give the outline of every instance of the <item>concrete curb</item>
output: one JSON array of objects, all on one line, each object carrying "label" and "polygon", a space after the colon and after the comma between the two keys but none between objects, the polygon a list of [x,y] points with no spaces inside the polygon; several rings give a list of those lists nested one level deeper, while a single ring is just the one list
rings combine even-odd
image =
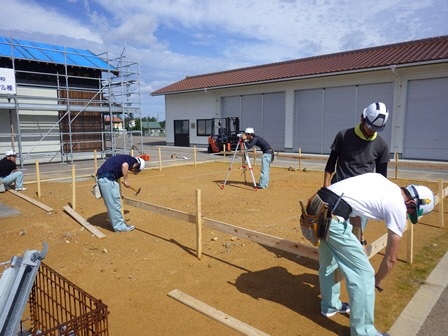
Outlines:
[{"label": "concrete curb", "polygon": [[[422,326],[443,292],[448,286],[448,251],[428,277],[424,284],[420,288],[405,308],[390,329],[389,332],[392,336],[413,336],[417,335]],[[445,331],[441,331],[440,335],[444,334]]]}]

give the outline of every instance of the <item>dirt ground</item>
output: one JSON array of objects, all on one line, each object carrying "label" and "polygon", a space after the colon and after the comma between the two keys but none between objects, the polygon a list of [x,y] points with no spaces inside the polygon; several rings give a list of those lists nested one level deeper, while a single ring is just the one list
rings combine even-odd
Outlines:
[{"label": "dirt ground", "polygon": [[[109,322],[110,335],[239,335],[236,331],[171,298],[167,293],[177,289],[251,326],[271,335],[299,335],[304,336],[349,335],[349,316],[338,315],[330,319],[322,317],[319,310],[320,298],[316,261],[272,249],[241,238],[203,228],[203,253],[200,261],[196,256],[196,230],[193,224],[125,204],[125,217],[129,224],[135,225],[137,229],[127,233],[114,233],[108,223],[106,209],[102,200],[95,199],[91,193],[92,179],[84,178],[76,181],[76,211],[108,237],[101,239],[96,238],[65,212],[62,207],[73,203],[71,179],[41,183],[42,198],[37,198],[37,183],[27,184],[28,190],[23,193],[53,208],[54,212],[50,214],[9,192],[0,194],[0,202],[21,211],[19,216],[0,219],[0,263],[31,249],[41,249],[44,241],[49,244],[48,254],[44,262],[90,294],[106,303],[110,309]],[[299,228],[299,199],[306,200],[322,184],[323,172],[303,171],[290,171],[284,168],[272,167],[270,188],[257,191],[245,183],[241,171],[234,166],[224,189],[219,188],[228,171],[228,163],[210,162],[201,164],[146,170],[137,176],[131,176],[131,184],[142,189],[137,198],[131,189],[123,189],[123,196],[194,214],[196,189],[201,189],[202,216],[283,238],[308,244],[302,237]],[[425,265],[428,261],[417,258],[413,265],[406,264],[407,233],[401,247],[400,262],[384,283],[385,291],[376,297],[376,327],[383,331],[389,328],[427,275]],[[414,227],[414,256],[426,253],[437,259],[447,251],[447,230],[438,226],[438,206],[434,211]],[[366,232],[367,242],[372,242],[387,232],[382,222],[370,221]],[[370,260],[376,269],[382,257],[381,252]],[[437,193],[437,183],[420,182]],[[401,186],[409,184],[410,180],[393,180]],[[253,171],[258,181],[259,165]],[[420,271],[420,277],[408,276]],[[345,289],[341,298],[347,299]]]}]

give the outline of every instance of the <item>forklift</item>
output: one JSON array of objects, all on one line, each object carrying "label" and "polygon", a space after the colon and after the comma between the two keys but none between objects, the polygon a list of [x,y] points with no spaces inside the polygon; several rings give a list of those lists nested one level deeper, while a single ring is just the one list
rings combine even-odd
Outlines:
[{"label": "forklift", "polygon": [[208,153],[217,153],[223,150],[227,151],[231,151],[235,150],[240,139],[238,135],[240,133],[239,128],[239,117],[227,117],[225,118],[213,118],[213,122],[212,133],[208,139]]}]

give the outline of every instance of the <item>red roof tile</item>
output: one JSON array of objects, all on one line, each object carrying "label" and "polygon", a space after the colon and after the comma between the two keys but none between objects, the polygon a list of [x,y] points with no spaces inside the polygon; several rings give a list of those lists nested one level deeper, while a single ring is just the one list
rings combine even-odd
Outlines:
[{"label": "red roof tile", "polygon": [[153,96],[184,92],[233,86],[239,86],[257,83],[287,80],[309,76],[316,76],[334,73],[380,68],[395,65],[401,65],[431,62],[447,62],[448,58],[448,35],[419,40],[357,50],[288,61],[226,71],[193,76],[188,76],[182,80],[152,92]]}]

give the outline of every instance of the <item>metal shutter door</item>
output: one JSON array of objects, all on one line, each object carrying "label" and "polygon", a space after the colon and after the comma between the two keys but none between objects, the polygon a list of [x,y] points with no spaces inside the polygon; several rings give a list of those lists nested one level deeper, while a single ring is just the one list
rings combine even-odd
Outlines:
[{"label": "metal shutter door", "polygon": [[448,123],[448,78],[438,78],[434,79],[410,80],[408,83],[408,90],[404,128],[405,126],[404,139],[403,158],[408,159],[448,160],[448,142],[446,138]]},{"label": "metal shutter door", "polygon": [[285,151],[285,92],[280,92],[278,93],[268,93],[263,95],[263,136],[269,143],[275,151]]},{"label": "metal shutter door", "polygon": [[358,113],[356,110],[356,87],[352,86],[328,88],[324,89],[324,111],[323,134],[323,149],[321,153],[325,154],[329,154],[331,150],[330,147],[338,131],[348,128],[354,127],[357,123],[354,119],[354,116]]},{"label": "metal shutter door", "polygon": [[294,121],[293,138],[293,148],[296,152],[300,147],[303,152],[312,153],[322,153],[323,121],[323,89],[311,89],[309,90],[300,90],[295,92]]},{"label": "metal shutter door", "polygon": [[[221,98],[221,114],[222,118],[231,117],[238,117],[241,119],[241,101],[240,96],[233,96],[229,97],[225,97]],[[241,124],[241,120],[240,121],[240,126]]]}]

